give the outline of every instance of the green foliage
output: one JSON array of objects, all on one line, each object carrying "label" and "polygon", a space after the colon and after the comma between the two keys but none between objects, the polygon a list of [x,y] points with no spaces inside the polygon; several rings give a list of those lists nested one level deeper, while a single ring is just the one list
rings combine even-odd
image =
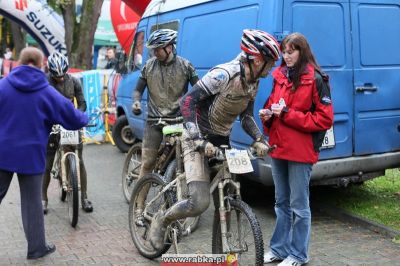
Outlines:
[{"label": "green foliage", "polygon": [[[367,181],[363,184],[359,185],[352,185],[346,188],[324,188],[317,192],[318,202],[323,202],[338,207],[362,217],[390,227],[397,230],[400,230],[400,173],[399,169],[386,170],[386,175]],[[395,241],[400,241],[400,238]]]}]

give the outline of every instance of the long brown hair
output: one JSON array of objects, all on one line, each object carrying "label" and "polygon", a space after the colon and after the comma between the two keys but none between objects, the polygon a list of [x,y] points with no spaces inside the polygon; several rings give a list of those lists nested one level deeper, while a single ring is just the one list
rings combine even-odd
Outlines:
[{"label": "long brown hair", "polygon": [[[316,61],[313,53],[307,40],[303,34],[295,32],[285,37],[281,44],[281,51],[283,52],[287,46],[299,51],[299,57],[296,63],[293,68],[293,75],[292,79],[293,85],[293,91],[300,85],[300,78],[301,74],[305,71],[307,64],[311,64],[316,70],[321,71],[320,67]],[[286,62],[282,59],[281,66],[286,66]]]}]

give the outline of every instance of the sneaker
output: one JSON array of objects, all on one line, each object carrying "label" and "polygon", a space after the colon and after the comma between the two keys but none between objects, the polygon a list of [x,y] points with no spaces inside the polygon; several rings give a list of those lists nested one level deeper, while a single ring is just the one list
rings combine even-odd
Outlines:
[{"label": "sneaker", "polygon": [[166,233],[166,227],[163,223],[163,213],[159,211],[155,215],[152,220],[151,226],[150,227],[149,234],[150,242],[154,249],[159,250],[161,250],[164,246],[164,241]]},{"label": "sneaker", "polygon": [[82,199],[82,208],[85,212],[89,213],[93,211],[93,207],[91,201],[90,201],[86,198],[84,199]]},{"label": "sneaker", "polygon": [[135,212],[135,224],[140,227],[145,227],[145,219],[143,215],[143,210],[141,209],[136,209]]},{"label": "sneaker", "polygon": [[50,243],[46,245],[44,252],[43,252],[39,254],[28,254],[27,257],[28,260],[33,260],[38,259],[52,253],[56,250],[56,246],[53,244]]},{"label": "sneaker", "polygon": [[276,261],[282,261],[282,259],[276,256],[271,252],[273,251],[268,251],[268,252],[264,254],[264,264],[270,263]]},{"label": "sneaker", "polygon": [[291,257],[287,257],[287,258],[277,265],[280,266],[300,266],[304,264],[302,263],[301,263]]}]

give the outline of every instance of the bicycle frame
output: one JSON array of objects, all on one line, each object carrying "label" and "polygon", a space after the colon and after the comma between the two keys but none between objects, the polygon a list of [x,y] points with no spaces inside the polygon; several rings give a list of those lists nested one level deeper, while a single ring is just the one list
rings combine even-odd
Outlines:
[{"label": "bicycle frame", "polygon": [[[211,196],[217,188],[218,190],[219,209],[222,244],[224,253],[239,253],[243,249],[238,249],[232,250],[229,246],[227,238],[227,232],[226,213],[230,208],[230,206],[225,206],[225,200],[227,196],[224,191],[224,188],[228,185],[232,185],[235,191],[234,196],[240,198],[240,183],[233,180],[231,173],[230,174],[225,154],[223,157],[222,164],[220,164],[220,168],[210,184],[210,192]],[[176,185],[177,191],[177,197],[179,201],[185,198],[186,177],[183,171],[183,162],[180,137],[174,136],[176,143],[175,149],[177,162],[176,171],[176,178],[165,186],[153,199],[146,203],[143,214],[145,218],[151,220],[152,218],[147,212],[147,208],[166,193],[170,189]],[[186,233],[190,235],[190,232]]]},{"label": "bicycle frame", "polygon": [[[60,171],[61,170],[61,176],[60,174],[61,179],[62,189],[65,191],[69,191],[71,188],[68,187],[68,180],[66,170],[66,166],[65,162],[67,155],[72,154],[75,158],[76,165],[78,186],[78,190],[80,191],[80,171],[79,162],[80,162],[79,158],[77,154],[77,149],[76,145],[63,145],[59,142],[59,146],[56,152],[55,157],[53,163],[52,169],[50,173],[53,178],[58,176]],[[65,152],[65,147],[67,146],[74,146],[74,151],[71,151]],[[61,165],[61,169],[60,168]]]}]

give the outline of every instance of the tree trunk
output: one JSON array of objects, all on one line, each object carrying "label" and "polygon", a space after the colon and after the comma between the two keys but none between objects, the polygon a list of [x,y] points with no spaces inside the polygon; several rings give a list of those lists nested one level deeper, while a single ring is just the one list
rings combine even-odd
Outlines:
[{"label": "tree trunk", "polygon": [[70,62],[70,66],[83,69],[92,69],[92,64],[93,52],[94,36],[97,26],[98,20],[100,16],[102,4],[104,0],[83,0],[81,12],[80,21],[76,22],[75,5],[75,1],[63,1],[61,8],[64,20],[65,30],[65,39]]},{"label": "tree trunk", "polygon": [[62,6],[61,11],[63,16],[65,28],[65,42],[68,54],[69,55],[71,54],[73,41],[73,34],[75,27],[76,22],[75,20],[76,14],[75,9],[76,11],[75,1],[69,1],[71,2],[64,3]]},{"label": "tree trunk", "polygon": [[16,23],[12,21],[10,21],[11,23],[11,29],[13,40],[15,52],[15,58],[18,58],[21,50],[24,48],[25,48],[26,38],[26,34],[20,26]]}]

